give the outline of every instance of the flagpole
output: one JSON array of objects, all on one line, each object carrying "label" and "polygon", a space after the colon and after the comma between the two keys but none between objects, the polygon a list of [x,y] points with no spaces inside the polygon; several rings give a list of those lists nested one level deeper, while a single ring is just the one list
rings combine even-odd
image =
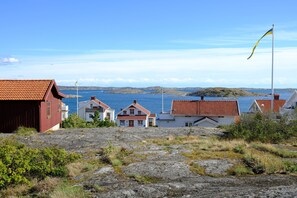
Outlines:
[{"label": "flagpole", "polygon": [[273,87],[274,82],[273,77],[274,79],[274,24],[272,24],[272,63],[271,78],[271,96],[272,94],[271,98],[272,96],[271,101],[271,111],[273,114],[274,110],[273,112],[274,108],[274,85]]},{"label": "flagpole", "polygon": [[162,113],[164,113],[164,103],[163,90],[163,86],[162,88]]},{"label": "flagpole", "polygon": [[76,107],[77,117],[78,115],[78,82],[77,80],[75,84],[76,86]]}]

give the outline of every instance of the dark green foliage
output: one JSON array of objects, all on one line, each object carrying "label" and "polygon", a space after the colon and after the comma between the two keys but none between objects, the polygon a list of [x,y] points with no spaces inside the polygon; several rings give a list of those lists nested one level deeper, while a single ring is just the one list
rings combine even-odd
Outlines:
[{"label": "dark green foliage", "polygon": [[283,140],[285,140],[297,134],[297,121],[288,121],[287,117],[282,117],[278,120],[270,118],[271,116],[259,113],[255,114],[245,115],[241,116],[240,122],[234,124],[227,127],[228,135],[229,138],[242,138],[247,141],[258,141],[270,143],[277,143]]},{"label": "dark green foliage", "polygon": [[77,154],[71,154],[67,153],[64,149],[52,148],[33,149],[19,143],[15,140],[11,139],[4,139],[0,141],[1,145],[0,146],[0,189],[4,188],[10,185],[15,185],[23,183],[29,183],[30,179],[35,178],[42,179],[48,176],[58,176],[63,177],[67,175],[65,165],[81,157]]},{"label": "dark green foliage", "polygon": [[92,117],[93,121],[92,122],[88,122],[82,119],[78,116],[76,114],[72,114],[66,119],[62,122],[62,127],[65,128],[89,128],[108,127],[113,127],[117,125],[113,122],[108,120],[100,120],[100,116],[98,111],[95,111],[94,115]]},{"label": "dark green foliage", "polygon": [[71,114],[69,117],[62,122],[62,127],[65,128],[86,128],[87,124],[85,120],[81,119],[77,114]]}]

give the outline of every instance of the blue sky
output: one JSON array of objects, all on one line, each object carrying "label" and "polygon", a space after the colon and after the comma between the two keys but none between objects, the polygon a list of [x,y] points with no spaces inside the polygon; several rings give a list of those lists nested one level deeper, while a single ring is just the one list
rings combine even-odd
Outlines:
[{"label": "blue sky", "polygon": [[261,36],[275,24],[275,88],[297,87],[296,73],[297,69],[297,2],[293,0],[278,1],[256,0],[243,1],[233,0],[210,0],[206,1],[190,0],[152,0],[148,1],[132,0],[118,1],[112,0],[107,1],[99,0],[61,0],[3,0],[0,4],[1,9],[0,16],[1,29],[0,34],[0,79],[55,79],[59,85],[73,85],[77,79],[80,85],[107,86],[128,86],[141,87],[157,85],[171,87],[197,86],[202,87],[222,86],[227,87],[270,87],[271,57],[271,34],[263,38],[251,60],[245,60],[249,55],[254,44]]}]

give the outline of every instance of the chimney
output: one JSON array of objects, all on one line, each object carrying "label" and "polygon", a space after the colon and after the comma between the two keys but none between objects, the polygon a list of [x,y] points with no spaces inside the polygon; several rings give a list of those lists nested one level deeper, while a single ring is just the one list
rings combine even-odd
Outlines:
[{"label": "chimney", "polygon": [[274,94],[274,100],[279,100],[280,95],[278,94]]},{"label": "chimney", "polygon": [[138,102],[135,100],[132,102],[135,104]]},{"label": "chimney", "polygon": [[200,96],[202,102],[204,100],[204,96]]},{"label": "chimney", "polygon": [[95,96],[91,96],[91,100],[95,100],[97,98]]}]

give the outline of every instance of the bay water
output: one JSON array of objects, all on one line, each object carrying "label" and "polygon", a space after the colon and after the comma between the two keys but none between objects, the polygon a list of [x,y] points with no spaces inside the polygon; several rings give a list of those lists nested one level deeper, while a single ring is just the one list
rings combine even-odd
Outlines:
[{"label": "bay water", "polygon": [[[115,110],[115,115],[122,109],[130,105],[135,100],[140,104],[151,112],[159,114],[162,110],[162,94],[116,94],[110,93],[100,90],[79,90],[78,96],[79,94],[78,102],[83,101],[90,100],[90,96],[94,96]],[[256,99],[271,99],[271,96],[268,95],[264,96],[249,96],[233,98],[231,97],[204,97],[204,100],[238,100],[240,111],[242,113],[247,112],[252,103]],[[200,100],[200,97],[190,96],[180,96],[164,94],[163,96],[164,100],[164,112],[170,112],[172,100]],[[66,98],[62,100],[65,104],[69,106],[69,114],[76,113],[76,98]],[[292,89],[280,89],[275,91],[275,93],[280,94],[280,99],[288,99],[291,95],[293,91]],[[253,89],[251,90],[246,90],[258,93],[268,94],[272,91],[268,89]],[[76,95],[76,90],[61,90],[61,92],[67,95]]]}]

